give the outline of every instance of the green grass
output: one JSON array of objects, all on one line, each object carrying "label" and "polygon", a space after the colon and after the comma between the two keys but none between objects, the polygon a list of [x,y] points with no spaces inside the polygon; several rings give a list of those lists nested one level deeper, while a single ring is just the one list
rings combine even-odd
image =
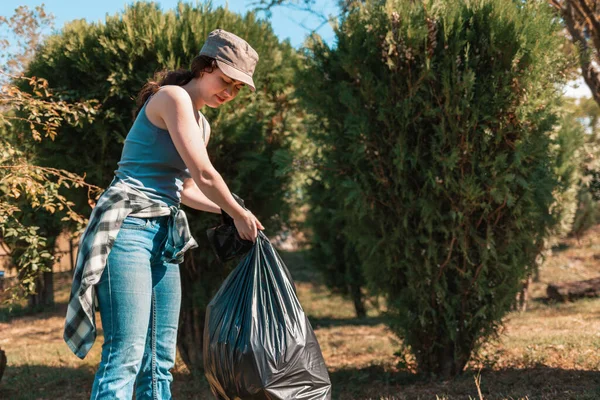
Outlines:
[{"label": "green grass", "polygon": [[[300,299],[318,338],[332,378],[334,399],[348,400],[453,399],[480,399],[473,377],[481,372],[481,392],[486,400],[522,399],[533,400],[566,399],[583,400],[600,399],[600,298],[564,304],[547,304],[544,299],[546,285],[551,282],[584,279],[600,275],[600,261],[594,257],[600,250],[600,227],[595,227],[581,241],[567,240],[556,247],[541,272],[540,282],[534,283],[531,292],[533,296],[527,312],[509,314],[505,320],[504,329],[497,341],[488,343],[472,359],[463,375],[451,381],[430,380],[397,367],[399,358],[393,354],[400,348],[401,340],[389,331],[376,308],[369,306],[366,318],[356,320],[351,302],[331,292],[323,285],[319,275],[306,263],[306,251],[280,252],[295,279]],[[0,386],[0,399],[21,400],[54,399],[88,399],[103,340],[101,328],[96,343],[86,359],[80,360],[72,354],[62,340],[62,331],[70,284],[70,273],[59,273],[55,275],[56,307],[34,313],[21,306],[9,313],[6,308],[0,308],[0,347],[7,352],[8,366]],[[173,394],[175,399],[208,399],[212,397],[203,375],[192,375],[179,358],[174,371]]]}]

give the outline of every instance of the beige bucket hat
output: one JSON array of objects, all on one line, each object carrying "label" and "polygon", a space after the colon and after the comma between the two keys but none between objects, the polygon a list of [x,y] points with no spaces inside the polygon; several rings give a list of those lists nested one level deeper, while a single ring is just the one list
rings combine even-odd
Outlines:
[{"label": "beige bucket hat", "polygon": [[234,34],[221,29],[217,29],[210,32],[199,54],[208,56],[214,58],[218,66],[222,72],[231,78],[242,82],[248,85],[255,92],[255,85],[252,76],[259,58],[258,54],[246,41]]}]

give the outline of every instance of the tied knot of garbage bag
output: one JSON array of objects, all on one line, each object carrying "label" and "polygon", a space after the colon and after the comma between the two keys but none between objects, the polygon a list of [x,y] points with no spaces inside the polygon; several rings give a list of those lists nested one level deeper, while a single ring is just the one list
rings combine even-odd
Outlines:
[{"label": "tied knot of garbage bag", "polygon": [[[209,243],[213,250],[218,260],[223,263],[246,253],[252,248],[253,242],[241,238],[235,226],[233,218],[221,208],[221,224],[206,231]],[[243,208],[247,210],[243,200],[232,192],[234,198]]]}]

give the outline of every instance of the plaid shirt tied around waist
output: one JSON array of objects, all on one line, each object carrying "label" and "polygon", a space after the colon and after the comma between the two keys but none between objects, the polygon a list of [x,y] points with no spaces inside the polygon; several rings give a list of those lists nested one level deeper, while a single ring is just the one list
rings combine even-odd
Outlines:
[{"label": "plaid shirt tied around waist", "polygon": [[179,263],[183,262],[185,251],[199,246],[191,234],[185,212],[178,207],[157,203],[138,190],[115,177],[113,181],[101,196],[92,212],[87,226],[80,239],[76,264],[66,318],[63,337],[68,346],[82,360],[92,347],[96,337],[95,310],[95,286],[99,281],[105,267],[107,258],[123,222],[128,215],[139,217],[154,217],[170,215],[167,238],[162,258],[164,262]]}]

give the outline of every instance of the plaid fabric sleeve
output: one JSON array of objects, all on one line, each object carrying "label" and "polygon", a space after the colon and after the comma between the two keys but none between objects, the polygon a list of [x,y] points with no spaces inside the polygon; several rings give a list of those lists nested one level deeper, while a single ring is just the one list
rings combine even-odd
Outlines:
[{"label": "plaid fabric sleeve", "polygon": [[92,213],[86,229],[82,235],[80,242],[65,323],[63,337],[68,346],[79,358],[83,359],[92,347],[96,337],[94,293],[94,285],[99,281],[105,266],[106,260],[123,219],[131,210],[127,195],[116,187],[109,187],[102,195]]}]

